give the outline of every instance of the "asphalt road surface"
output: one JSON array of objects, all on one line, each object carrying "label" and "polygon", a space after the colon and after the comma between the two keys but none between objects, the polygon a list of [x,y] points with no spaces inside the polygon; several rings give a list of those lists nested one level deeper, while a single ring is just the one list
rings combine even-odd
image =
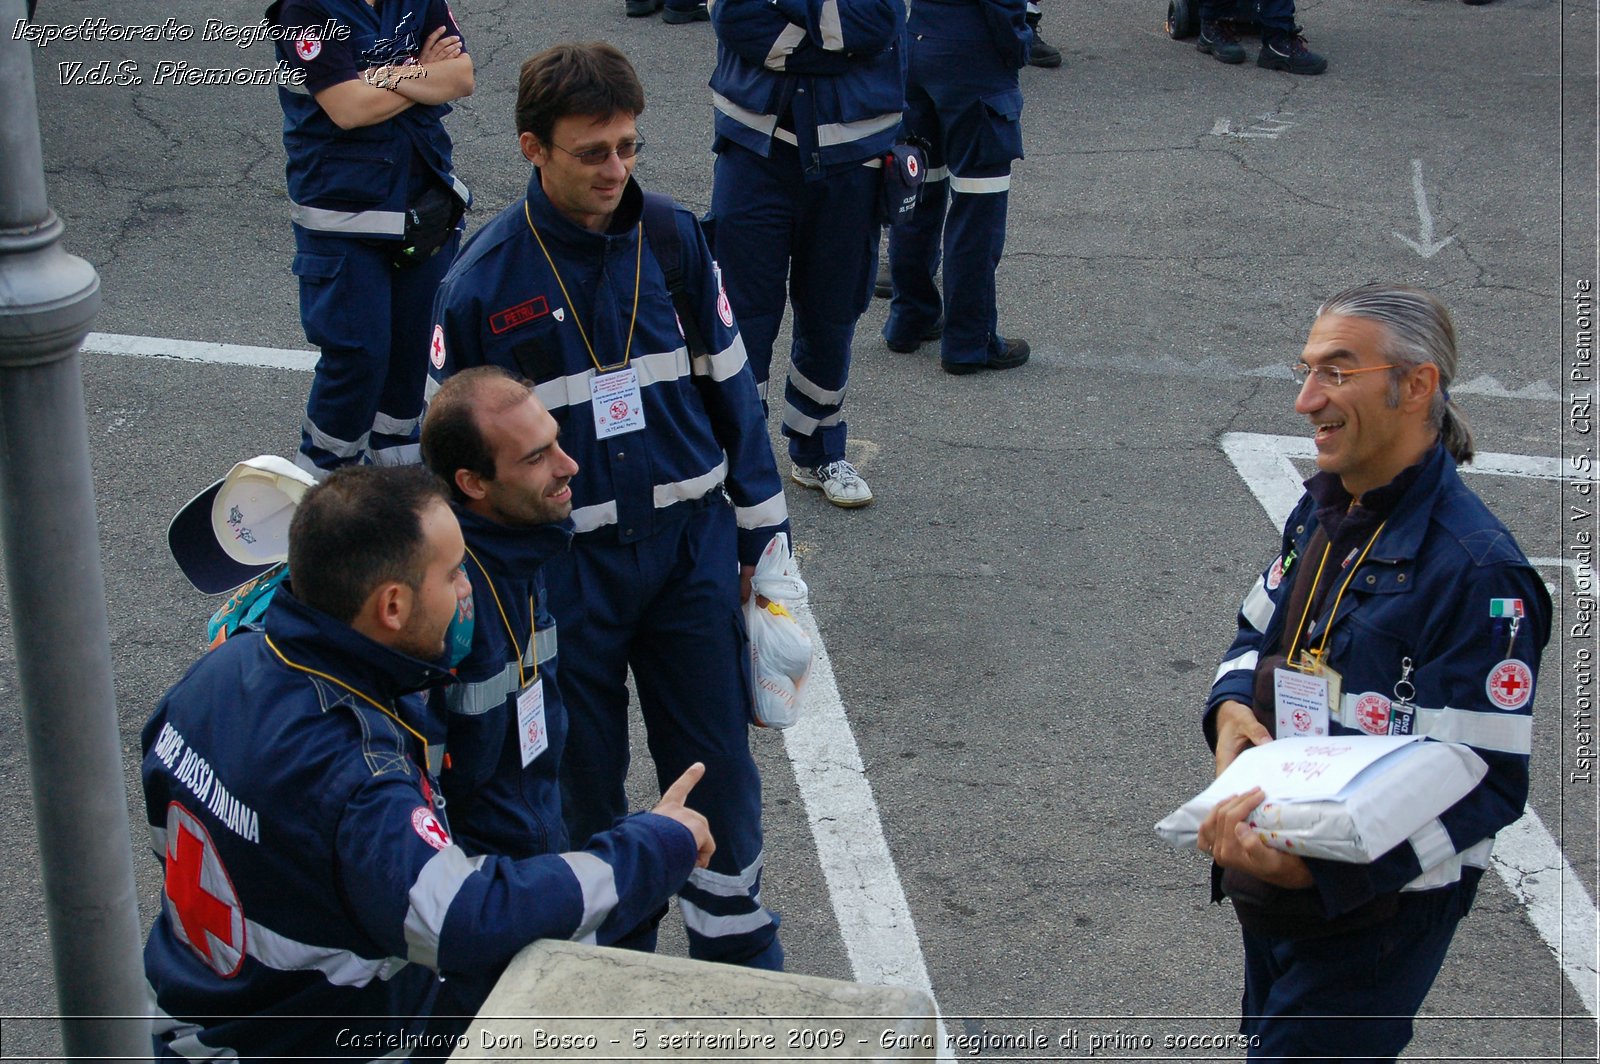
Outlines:
[{"label": "asphalt road surface", "polygon": [[[1470,480],[1538,560],[1560,608],[1537,703],[1531,817],[1512,849],[1526,864],[1489,876],[1424,1009],[1410,1059],[1594,1059],[1596,816],[1584,659],[1595,640],[1571,629],[1593,572],[1579,568],[1574,457],[1595,454],[1574,382],[1578,292],[1596,281],[1596,4],[1553,0],[1305,0],[1298,17],[1330,69],[1313,79],[1217,63],[1164,34],[1160,0],[1045,1],[1044,36],[1066,53],[1063,70],[1024,72],[1026,159],[1016,165],[1000,294],[1002,332],[1031,341],[1033,361],[1018,371],[955,379],[938,371],[934,353],[892,354],[879,337],[886,304],[876,301],[859,327],[849,401],[852,455],[879,497],[870,508],[845,513],[797,486],[789,499],[801,562],[835,685],[804,732],[755,734],[766,785],[767,901],[781,913],[791,970],[832,977],[893,978],[932,989],[952,1035],[1041,1033],[1061,1056],[1186,1060],[1241,1055],[1219,1045],[1236,1027],[1242,961],[1233,914],[1208,903],[1206,864],[1159,842],[1150,827],[1211,777],[1197,718],[1243,591],[1276,549],[1271,508],[1305,435],[1288,374],[1321,297],[1358,280],[1399,279],[1432,288],[1455,311],[1464,359],[1454,394],[1487,453],[1524,457]],[[53,43],[33,50],[50,199],[67,226],[66,247],[99,269],[105,300],[83,363],[129,799],[137,801],[138,730],[155,701],[197,655],[212,602],[191,590],[165,551],[165,524],[181,503],[243,456],[294,449],[310,375],[299,369],[217,363],[234,345],[302,351],[274,89],[187,84],[185,69],[269,69],[270,47],[201,40],[208,19],[243,27],[260,19],[257,3],[41,0],[38,23],[183,24],[189,41]],[[529,174],[513,139],[512,103],[520,60],[557,40],[607,38],[633,57],[648,91],[639,179],[703,211],[711,188],[710,27],[624,19],[620,0],[454,0],[477,69],[478,91],[448,119],[460,173],[477,195],[476,225],[519,196]],[[0,1014],[5,1060],[58,1054],[53,994],[24,758],[0,758],[0,782],[13,797],[10,856],[0,873]],[[9,616],[0,617],[0,726],[22,749]],[[146,923],[157,906],[159,875],[134,804],[132,837]],[[1225,446],[1275,457],[1277,473],[1243,472]],[[843,808],[812,785],[830,771],[849,782]],[[177,353],[174,340],[211,362],[101,352]],[[873,915],[852,875],[890,906]],[[113,84],[76,83],[103,62]]]}]

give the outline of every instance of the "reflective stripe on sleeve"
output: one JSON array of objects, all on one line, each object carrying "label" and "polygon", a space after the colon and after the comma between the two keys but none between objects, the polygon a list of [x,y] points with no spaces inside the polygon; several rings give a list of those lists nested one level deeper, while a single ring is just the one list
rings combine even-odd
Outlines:
[{"label": "reflective stripe on sleeve", "polygon": [[1255,631],[1264,633],[1275,612],[1275,606],[1271,597],[1265,586],[1264,578],[1258,578],[1243,602],[1240,612]]},{"label": "reflective stripe on sleeve", "polygon": [[1411,835],[1407,841],[1415,853],[1420,867],[1424,869],[1430,869],[1456,856],[1456,850],[1440,818],[1434,818]]},{"label": "reflective stripe on sleeve", "polygon": [[482,856],[469,858],[461,848],[452,844],[437,852],[422,868],[408,895],[410,903],[404,923],[404,930],[409,960],[433,968],[437,967],[440,934],[450,907],[466,879],[477,872],[484,860]]},{"label": "reflective stripe on sleeve", "polygon": [[786,70],[786,57],[807,39],[804,27],[789,24],[776,38],[764,62],[767,68],[776,71]]},{"label": "reflective stripe on sleeve", "polygon": [[1482,840],[1468,849],[1437,864],[1403,886],[1401,891],[1417,891],[1434,889],[1454,883],[1460,880],[1463,867],[1487,868],[1494,841],[1493,837]]},{"label": "reflective stripe on sleeve", "polygon": [[741,337],[736,334],[733,343],[720,352],[700,356],[693,359],[692,371],[695,375],[708,377],[719,384],[737,375],[747,364],[747,353]]},{"label": "reflective stripe on sleeve", "polygon": [[303,943],[280,934],[253,921],[246,920],[246,953],[261,964],[279,971],[319,971],[332,984],[341,986],[364,987],[374,979],[389,979],[408,962],[399,958],[366,958],[346,950]]},{"label": "reflective stripe on sleeve", "polygon": [[822,37],[822,46],[824,50],[838,52],[844,49],[844,40],[838,0],[824,0],[818,15],[818,27]]},{"label": "reflective stripe on sleeve", "polygon": [[782,489],[767,500],[752,506],[735,508],[736,523],[739,528],[750,530],[779,525],[788,517],[785,498]]},{"label": "reflective stripe on sleeve", "polygon": [[508,662],[500,673],[480,681],[451,685],[446,691],[446,701],[450,712],[464,716],[479,716],[504,704],[508,696],[519,688],[519,674],[516,662]]},{"label": "reflective stripe on sleeve", "polygon": [[560,854],[561,859],[566,862],[577,880],[582,894],[584,910],[582,922],[572,936],[573,941],[593,944],[598,928],[616,907],[618,900],[614,871],[608,863],[591,853],[579,851]]},{"label": "reflective stripe on sleeve", "polygon": [[[1416,715],[1414,732],[1440,741],[1460,743],[1480,749],[1525,756],[1531,755],[1532,715],[1504,713],[1488,710],[1471,710],[1446,706],[1441,708],[1413,706]],[[1340,700],[1339,722],[1354,730],[1361,730],[1355,707],[1362,693],[1345,693]]]},{"label": "reflective stripe on sleeve", "polygon": [[1247,670],[1253,672],[1258,664],[1258,652],[1253,650],[1221,663],[1214,677],[1213,686],[1231,672]]}]

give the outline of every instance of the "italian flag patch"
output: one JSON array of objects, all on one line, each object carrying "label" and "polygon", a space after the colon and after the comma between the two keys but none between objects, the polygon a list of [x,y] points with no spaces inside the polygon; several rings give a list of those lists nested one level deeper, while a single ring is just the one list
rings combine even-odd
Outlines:
[{"label": "italian flag patch", "polygon": [[1520,618],[1524,616],[1523,601],[1519,598],[1496,598],[1490,600],[1490,618]]}]

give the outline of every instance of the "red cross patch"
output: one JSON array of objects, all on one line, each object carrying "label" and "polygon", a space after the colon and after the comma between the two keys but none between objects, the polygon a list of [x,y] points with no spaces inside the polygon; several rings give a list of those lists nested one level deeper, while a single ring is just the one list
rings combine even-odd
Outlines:
[{"label": "red cross patch", "polygon": [[1377,692],[1368,692],[1361,695],[1355,703],[1354,712],[1357,724],[1363,732],[1372,735],[1387,735],[1389,731],[1391,704],[1388,698]]},{"label": "red cross patch", "polygon": [[191,947],[213,971],[224,979],[234,977],[241,969],[245,953],[245,923],[238,895],[204,824],[176,801],[168,804],[164,892],[169,908],[170,923],[177,937]]},{"label": "red cross patch", "polygon": [[1533,693],[1533,676],[1528,666],[1519,660],[1508,659],[1499,663],[1490,673],[1486,682],[1486,691],[1491,703],[1504,710],[1516,710],[1527,704]]},{"label": "red cross patch", "polygon": [[445,340],[442,325],[436,324],[433,329],[430,347],[430,359],[435,369],[443,369],[446,357]]},{"label": "red cross patch", "polygon": [[451,844],[451,840],[447,832],[432,811],[424,806],[418,806],[412,813],[413,828],[421,838],[436,850],[442,850]]},{"label": "red cross patch", "polygon": [[295,44],[296,53],[302,61],[310,62],[317,58],[322,49],[321,41],[316,35],[316,29],[308,28]]}]

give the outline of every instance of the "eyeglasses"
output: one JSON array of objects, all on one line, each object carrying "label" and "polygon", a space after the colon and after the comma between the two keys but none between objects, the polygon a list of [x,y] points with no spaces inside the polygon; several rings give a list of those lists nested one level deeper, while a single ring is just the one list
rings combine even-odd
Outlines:
[{"label": "eyeglasses", "polygon": [[627,160],[636,157],[646,142],[641,138],[620,143],[614,148],[594,148],[579,152],[574,152],[557,145],[552,145],[577,159],[585,166],[601,166],[614,154],[621,160]]},{"label": "eyeglasses", "polygon": [[1336,366],[1326,364],[1313,367],[1302,361],[1291,366],[1290,371],[1297,384],[1304,385],[1308,378],[1314,375],[1321,386],[1335,388],[1342,386],[1348,378],[1361,374],[1396,368],[1395,364],[1390,364],[1354,369],[1342,369]]}]

